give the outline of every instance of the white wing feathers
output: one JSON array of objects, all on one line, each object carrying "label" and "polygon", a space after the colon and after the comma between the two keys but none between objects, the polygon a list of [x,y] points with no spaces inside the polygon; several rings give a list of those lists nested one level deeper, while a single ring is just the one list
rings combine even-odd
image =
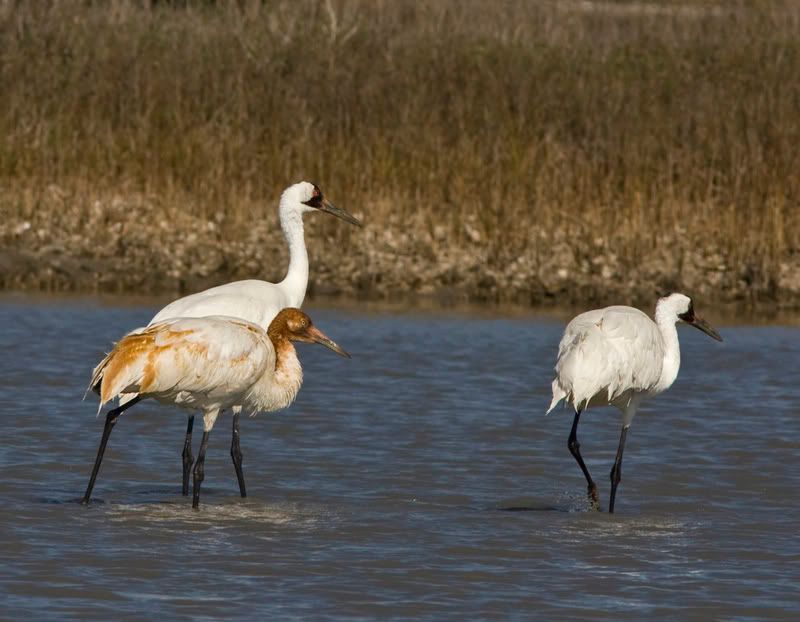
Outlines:
[{"label": "white wing feathers", "polygon": [[160,333],[155,340],[156,347],[162,348],[154,359],[157,371],[155,381],[146,389],[152,393],[184,391],[201,394],[213,399],[237,390],[243,392],[257,380],[264,367],[268,353],[273,352],[265,333],[259,328],[257,332],[248,330],[246,322],[222,321],[209,321],[210,318],[181,320],[170,324],[171,333],[179,335],[176,339],[169,334]]},{"label": "white wing feathers", "polygon": [[568,325],[560,343],[555,379],[553,383],[553,400],[547,412],[551,411],[561,399],[565,399],[578,409],[585,409],[592,400],[610,403],[634,392],[643,392],[651,390],[659,383],[664,357],[663,341],[656,325],[647,315],[631,307],[617,306],[587,312],[577,316]]},{"label": "white wing feathers", "polygon": [[274,284],[255,280],[235,282],[216,287],[181,298],[167,305],[154,316],[149,325],[153,325],[172,318],[196,318],[210,316],[228,316],[240,318],[258,325],[266,330],[274,317],[282,308],[301,305],[295,301],[289,300],[282,289]]}]

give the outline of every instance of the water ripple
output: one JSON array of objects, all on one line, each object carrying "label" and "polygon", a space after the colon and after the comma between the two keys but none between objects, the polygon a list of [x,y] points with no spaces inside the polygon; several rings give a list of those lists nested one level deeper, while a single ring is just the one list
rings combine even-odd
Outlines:
[{"label": "water ripple", "polygon": [[[242,440],[249,498],[240,499],[228,453],[230,420],[223,416],[212,434],[200,511],[179,493],[185,414],[154,405],[140,404],[116,425],[91,506],[79,505],[102,428],[93,400],[81,401],[88,373],[110,343],[127,329],[148,321],[153,308],[100,306],[89,300],[48,304],[17,299],[0,303],[0,413],[8,424],[0,450],[0,548],[3,552],[0,588],[7,617],[107,619],[161,617],[224,618],[488,618],[603,619],[650,615],[670,619],[760,619],[798,616],[800,601],[794,568],[800,560],[800,544],[796,536],[800,386],[789,372],[800,358],[800,332],[796,327],[727,327],[724,348],[690,331],[682,332],[683,366],[674,388],[642,409],[630,430],[616,516],[590,510],[582,476],[565,447],[571,419],[565,410],[543,417],[561,324],[540,318],[497,319],[312,310],[313,319],[354,355],[352,361],[341,361],[318,348],[301,348],[307,378],[296,404],[287,412],[242,421]],[[585,415],[580,432],[583,454],[600,487],[601,504],[607,503],[609,472],[621,425],[617,414],[597,408]]]}]

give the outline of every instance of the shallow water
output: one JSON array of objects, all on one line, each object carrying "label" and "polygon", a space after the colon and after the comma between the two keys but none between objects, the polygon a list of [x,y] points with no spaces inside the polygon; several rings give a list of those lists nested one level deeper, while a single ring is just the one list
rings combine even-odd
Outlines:
[{"label": "shallow water", "polygon": [[[642,408],[628,436],[616,515],[587,511],[584,479],[565,446],[572,416],[565,410],[545,417],[553,362],[563,321],[530,315],[501,319],[466,314],[364,313],[312,307],[314,322],[354,355],[347,361],[320,347],[299,346],[307,380],[289,411],[242,420],[242,442],[249,497],[241,500],[229,456],[230,418],[223,415],[211,435],[200,512],[180,495],[181,451],[186,418],[181,412],[149,403],[137,404],[115,426],[90,508],[79,506],[102,429],[93,395],[81,401],[91,368],[116,337],[150,319],[156,307],[82,299],[4,297],[0,301],[0,413],[6,426],[0,449],[0,598],[9,619],[121,619],[186,616],[196,618],[473,618],[610,619],[650,615],[675,619],[792,619],[800,615],[800,544],[797,534],[800,327],[723,325],[723,345],[689,328],[682,329],[683,367],[674,388]],[[619,420],[615,411],[598,409],[585,415],[579,432],[583,454],[607,502],[609,472],[618,440]]]}]

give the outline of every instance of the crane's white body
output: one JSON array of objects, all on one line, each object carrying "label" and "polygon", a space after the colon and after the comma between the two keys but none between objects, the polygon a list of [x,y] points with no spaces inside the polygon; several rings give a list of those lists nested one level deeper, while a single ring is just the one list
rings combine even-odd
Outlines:
[{"label": "crane's white body", "polygon": [[170,318],[201,317],[215,315],[237,317],[258,325],[266,330],[272,320],[281,309],[289,307],[301,308],[306,292],[309,274],[308,255],[304,239],[303,212],[315,210],[303,203],[311,198],[314,186],[307,182],[301,182],[286,189],[281,196],[279,210],[281,226],[289,247],[290,261],[286,277],[278,283],[256,280],[243,280],[222,285],[178,299],[161,309],[152,319],[149,326]]},{"label": "crane's white body", "polygon": [[707,322],[695,314],[691,297],[675,293],[658,300],[654,321],[639,309],[623,306],[612,306],[580,314],[568,324],[560,343],[552,388],[553,396],[548,413],[562,400],[572,404],[575,414],[567,445],[587,480],[589,498],[592,506],[599,509],[597,487],[581,455],[577,429],[581,413],[590,406],[613,405],[621,411],[623,423],[614,464],[611,471],[611,489],[608,511],[613,514],[617,488],[621,480],[622,462],[627,432],[641,402],[668,389],[676,379],[680,366],[680,350],[676,324],[680,321],[690,324],[718,341],[723,339]]},{"label": "crane's white body", "polygon": [[[300,308],[304,300],[309,276],[309,262],[304,237],[303,214],[318,209],[307,203],[317,195],[321,196],[319,188],[306,181],[287,187],[282,194],[279,205],[280,224],[289,248],[290,259],[287,274],[281,282],[275,283],[252,279],[233,282],[205,290],[176,300],[164,307],[153,317],[148,326],[152,326],[169,319],[215,316],[223,316],[243,319],[267,330],[271,322],[282,309],[291,307]],[[135,398],[134,392],[120,396],[120,404]],[[241,408],[238,404],[233,406],[233,413],[239,413]],[[342,211],[334,208],[335,214],[342,218]],[[347,213],[345,218],[357,223]],[[328,212],[333,207],[328,204],[325,208]]]},{"label": "crane's white body", "polygon": [[284,287],[283,282],[276,284],[253,279],[233,282],[216,287],[176,300],[165,307],[154,316],[149,326],[169,319],[181,317],[203,317],[214,315],[240,318],[266,328],[281,309],[289,307],[299,307],[303,302],[307,280],[307,271],[306,278],[301,287]]},{"label": "crane's white body", "polygon": [[117,397],[132,394],[204,413],[204,430],[210,432],[221,410],[237,405],[255,413],[285,408],[293,402],[302,383],[302,371],[293,346],[287,342],[280,354],[280,363],[275,348],[266,331],[256,324],[229,317],[212,316],[201,318],[184,318],[165,321],[127,334],[94,370],[90,387],[100,387],[101,406]]},{"label": "crane's white body", "polygon": [[674,294],[658,302],[655,321],[638,309],[624,306],[612,306],[583,313],[575,317],[567,326],[560,342],[552,389],[553,396],[548,413],[563,399],[577,410],[583,410],[590,406],[613,405],[623,412],[623,426],[629,426],[641,402],[668,389],[676,379],[680,365],[680,351],[676,325],[679,314],[688,310],[690,301],[686,296]]}]

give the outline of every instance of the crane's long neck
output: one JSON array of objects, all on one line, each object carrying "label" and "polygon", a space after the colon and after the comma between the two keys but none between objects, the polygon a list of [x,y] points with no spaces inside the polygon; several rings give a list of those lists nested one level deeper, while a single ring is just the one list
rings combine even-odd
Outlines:
[{"label": "crane's long neck", "polygon": [[301,307],[305,296],[309,274],[309,262],[305,243],[302,216],[299,210],[291,209],[282,199],[280,209],[281,224],[289,249],[290,258],[288,270],[286,276],[280,284],[288,296],[289,307]]},{"label": "crane's long neck", "polygon": [[273,340],[276,354],[276,362],[274,370],[270,369],[265,374],[252,388],[250,394],[250,402],[254,405],[256,410],[268,412],[288,407],[294,400],[302,384],[303,376],[301,366],[294,347],[286,338],[277,341]]},{"label": "crane's long neck", "polygon": [[672,310],[663,308],[660,305],[656,310],[656,323],[662,336],[664,345],[664,357],[661,375],[656,391],[660,392],[665,390],[671,386],[677,377],[680,366],[680,349],[676,325],[677,319],[675,314]]}]

